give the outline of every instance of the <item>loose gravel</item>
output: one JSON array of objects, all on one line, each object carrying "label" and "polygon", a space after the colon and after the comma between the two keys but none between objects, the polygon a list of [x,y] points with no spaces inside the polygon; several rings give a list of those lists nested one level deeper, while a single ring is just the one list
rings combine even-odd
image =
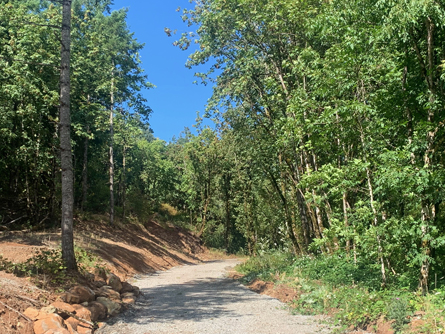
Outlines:
[{"label": "loose gravel", "polygon": [[207,262],[203,264],[179,266],[167,271],[141,277],[137,281],[131,283],[140,287],[143,295],[137,302],[135,307],[113,319],[104,327],[96,332],[102,334],[172,334],[176,333],[189,334],[245,334],[250,333],[279,334],[330,333],[332,332],[315,317],[291,314],[284,304],[274,298],[254,293],[239,283],[227,277],[227,271],[240,262],[232,259]]}]

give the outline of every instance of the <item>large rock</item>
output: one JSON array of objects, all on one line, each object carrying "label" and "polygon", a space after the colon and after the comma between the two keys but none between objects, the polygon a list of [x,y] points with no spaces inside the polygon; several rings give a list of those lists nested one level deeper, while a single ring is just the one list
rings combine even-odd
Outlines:
[{"label": "large rock", "polygon": [[31,307],[29,307],[22,313],[29,318],[34,321],[38,319],[39,315],[39,310],[36,309]]},{"label": "large rock", "polygon": [[100,303],[106,307],[109,315],[113,316],[117,315],[120,312],[121,308],[121,304],[111,300],[109,298],[103,297],[98,297],[96,301]]},{"label": "large rock", "polygon": [[[69,317],[69,318],[65,320],[65,323],[73,328],[77,333],[82,334],[89,334],[93,333],[93,327],[88,324],[84,322],[78,320],[72,317]],[[75,304],[76,305],[72,305],[75,310],[75,314],[80,318],[89,322],[94,321],[92,316],[92,312],[87,308],[81,305]]]},{"label": "large rock", "polygon": [[102,287],[96,291],[96,295],[99,297],[105,297],[112,300],[116,301],[120,301],[120,294],[116,291],[110,286],[104,286]]},{"label": "large rock", "polygon": [[79,285],[74,287],[68,291],[74,295],[75,295],[79,296],[79,302],[75,304],[80,304],[86,302],[90,302],[95,300],[95,295],[93,291],[89,288],[84,286],[82,286]]},{"label": "large rock", "polygon": [[122,287],[122,283],[118,276],[114,275],[115,274],[110,273],[107,278],[107,284],[112,287],[112,289],[118,292],[121,292],[123,285]]},{"label": "large rock", "polygon": [[64,328],[62,329],[51,329],[45,332],[44,334],[71,334],[70,331]]},{"label": "large rock", "polygon": [[87,309],[89,309],[91,313],[91,317],[92,321],[94,321],[106,319],[107,312],[107,308],[102,304],[98,302],[94,301],[96,302],[91,302]]},{"label": "large rock", "polygon": [[59,301],[55,301],[57,302],[54,302],[50,305],[59,310],[62,311],[62,312],[57,312],[58,313],[63,316],[68,314],[63,313],[63,311],[64,311],[72,313],[76,312],[73,306],[67,303]]},{"label": "large rock", "polygon": [[60,329],[51,329],[45,332],[44,334],[71,334],[70,331],[64,328]]},{"label": "large rock", "polygon": [[122,282],[122,288],[120,292],[122,294],[129,292],[133,292],[134,288],[132,285],[127,282]]},{"label": "large rock", "polygon": [[35,321],[33,326],[35,334],[43,334],[50,330],[60,330],[65,329],[62,317],[57,314],[52,313],[54,314],[48,314],[45,318]]},{"label": "large rock", "polygon": [[81,305],[75,304],[74,303],[73,307],[75,310],[76,317],[77,316],[88,321],[92,321],[91,312],[89,309]]},{"label": "large rock", "polygon": [[76,294],[75,294],[68,292],[66,292],[62,294],[61,293],[60,297],[62,301],[71,304],[79,304],[81,299],[79,298],[81,297]]}]

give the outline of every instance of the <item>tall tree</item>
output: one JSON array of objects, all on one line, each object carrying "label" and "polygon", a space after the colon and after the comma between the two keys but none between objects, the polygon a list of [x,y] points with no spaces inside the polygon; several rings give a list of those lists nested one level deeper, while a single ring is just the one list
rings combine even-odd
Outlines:
[{"label": "tall tree", "polygon": [[62,220],[61,224],[62,230],[62,256],[67,268],[73,270],[77,269],[77,267],[74,250],[73,220],[74,200],[74,185],[72,155],[71,140],[71,124],[70,101],[70,74],[71,26],[71,10],[72,0],[63,0],[62,5],[62,21],[61,44],[61,60],[60,83],[60,116],[59,121],[62,177]]}]

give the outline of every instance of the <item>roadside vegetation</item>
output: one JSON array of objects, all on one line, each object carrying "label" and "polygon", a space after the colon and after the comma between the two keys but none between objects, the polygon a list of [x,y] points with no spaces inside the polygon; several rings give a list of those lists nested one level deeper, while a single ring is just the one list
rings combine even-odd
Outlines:
[{"label": "roadside vegetation", "polygon": [[324,314],[330,316],[338,332],[349,331],[353,329],[365,329],[377,332],[379,322],[386,322],[387,328],[391,328],[397,333],[443,333],[445,329],[445,319],[443,312],[445,301],[445,289],[443,278],[432,285],[430,294],[423,296],[421,290],[416,290],[417,281],[398,276],[391,276],[390,282],[385,288],[381,287],[378,271],[373,263],[356,263],[350,258],[341,253],[319,256],[309,256],[295,257],[292,253],[281,251],[270,251],[250,259],[236,268],[244,276],[240,279],[245,285],[256,279],[273,282],[277,285],[285,285],[295,289],[297,297],[289,305],[294,312],[302,314]]}]

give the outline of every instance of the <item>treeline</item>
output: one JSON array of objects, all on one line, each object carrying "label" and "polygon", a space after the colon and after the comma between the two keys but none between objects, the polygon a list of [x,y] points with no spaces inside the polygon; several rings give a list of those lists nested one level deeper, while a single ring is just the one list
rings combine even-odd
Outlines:
[{"label": "treeline", "polygon": [[[109,12],[110,1],[75,0],[73,4],[72,43],[72,136],[75,180],[75,206],[78,211],[107,212],[124,221],[133,215],[145,220],[156,211],[180,212],[176,219],[190,225],[208,245],[252,254],[271,249],[287,249],[297,254],[339,254],[358,266],[367,265],[379,275],[383,287],[394,282],[428,291],[433,273],[440,279],[445,273],[445,229],[442,199],[444,195],[444,118],[445,3],[441,1],[370,1],[204,0],[197,2],[194,9],[184,11],[182,19],[199,27],[196,34],[184,34],[174,44],[185,50],[196,40],[200,48],[189,57],[188,67],[208,62],[213,66],[208,73],[197,73],[201,79],[214,85],[214,94],[208,105],[208,115],[216,121],[215,129],[202,127],[198,119],[197,136],[187,130],[170,144],[154,139],[147,122],[150,109],[140,93],[141,89],[150,87],[140,66],[138,52],[142,47],[127,28],[124,10]],[[0,176],[0,221],[4,228],[19,224],[40,227],[57,225],[60,212],[60,186],[59,141],[57,129],[60,41],[55,29],[61,25],[61,10],[59,4],[43,1],[3,1],[0,10]]]},{"label": "treeline", "polygon": [[195,36],[183,34],[175,44],[186,50],[195,38],[200,48],[189,57],[189,67],[208,62],[213,65],[209,72],[197,74],[202,80],[215,83],[214,94],[208,106],[208,114],[217,120],[217,132],[205,130],[185,146],[189,153],[184,163],[189,209],[197,216],[198,232],[212,231],[208,238],[221,237],[220,243],[230,248],[235,239],[245,243],[250,252],[271,248],[289,247],[297,254],[314,254],[338,252],[358,264],[370,264],[380,275],[383,286],[395,281],[407,286],[420,286],[425,293],[431,283],[431,274],[444,275],[445,230],[443,209],[444,183],[444,121],[445,1],[400,1],[364,0],[353,1],[221,0],[197,1],[194,9],[184,11],[182,19],[199,27]]},{"label": "treeline", "polygon": [[[74,190],[75,206],[79,211],[105,212],[110,206],[110,190],[114,197],[113,206],[117,206],[116,215],[124,215],[124,210],[133,210],[131,206],[126,208],[126,196],[137,198],[144,192],[145,183],[141,177],[146,168],[146,144],[154,140],[152,133],[146,121],[151,111],[141,94],[141,90],[151,87],[140,65],[139,52],[143,46],[133,36],[126,25],[126,10],[110,11],[111,0],[74,0],[72,6],[71,45],[71,136],[75,186]],[[62,12],[61,3],[41,0],[3,1],[0,5],[0,176],[0,222],[3,228],[13,228],[19,226],[39,228],[58,225],[60,217],[61,183],[59,124],[59,89]]]}]

